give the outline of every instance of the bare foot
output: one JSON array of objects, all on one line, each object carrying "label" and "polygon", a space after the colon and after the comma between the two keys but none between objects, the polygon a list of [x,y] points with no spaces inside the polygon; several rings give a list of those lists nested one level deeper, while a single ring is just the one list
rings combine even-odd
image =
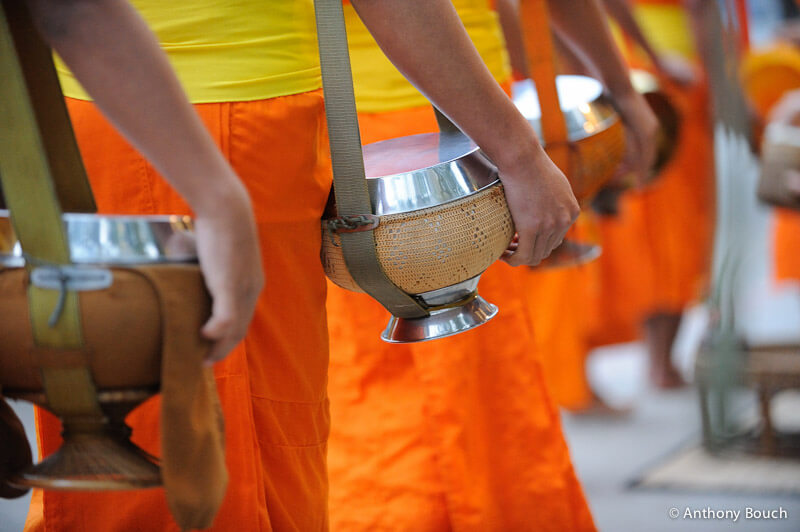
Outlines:
[{"label": "bare foot", "polygon": [[680,325],[681,319],[681,313],[657,313],[648,317],[644,324],[646,345],[649,353],[650,365],[650,380],[657,389],[672,389],[684,386],[685,382],[671,360],[672,347]]},{"label": "bare foot", "polygon": [[670,389],[675,389],[683,387],[687,384],[680,372],[670,364],[660,367],[655,365],[651,366],[650,377],[651,382],[656,388],[665,390]]}]

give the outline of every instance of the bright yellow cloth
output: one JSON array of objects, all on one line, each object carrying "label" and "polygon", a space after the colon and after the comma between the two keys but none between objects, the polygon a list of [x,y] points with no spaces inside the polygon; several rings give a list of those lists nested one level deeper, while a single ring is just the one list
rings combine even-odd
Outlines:
[{"label": "bright yellow cloth", "polygon": [[[321,86],[313,4],[311,0],[179,0],[132,0],[134,5],[158,37],[192,102],[203,103],[259,100],[311,91]],[[65,96],[81,99],[89,99],[86,93],[68,70],[58,61],[58,67]]]},{"label": "bright yellow cloth", "polygon": [[[429,105],[427,99],[410,84],[385,56],[361,21],[351,5],[348,2],[345,6],[345,16],[352,63],[354,82],[358,111],[364,113],[378,113]],[[490,71],[498,82],[503,82],[510,77],[510,65],[496,11],[489,11],[492,4],[489,0],[452,0],[454,5],[468,33]]]},{"label": "bright yellow cloth", "polygon": [[[687,13],[679,2],[647,1],[637,0],[634,9],[634,15],[643,32],[656,52],[663,53],[678,54],[687,59],[693,59],[695,55],[691,26],[691,22]],[[620,48],[625,51],[629,61],[636,65],[648,64],[648,57],[639,49],[631,50],[617,24],[612,19],[611,24],[612,32]]]},{"label": "bright yellow cloth", "polygon": [[651,44],[657,52],[677,53],[687,58],[694,58],[695,52],[691,28],[691,22],[687,13],[680,3],[672,5],[666,5],[658,3],[636,2],[643,5],[637,5],[634,12],[637,20]]}]

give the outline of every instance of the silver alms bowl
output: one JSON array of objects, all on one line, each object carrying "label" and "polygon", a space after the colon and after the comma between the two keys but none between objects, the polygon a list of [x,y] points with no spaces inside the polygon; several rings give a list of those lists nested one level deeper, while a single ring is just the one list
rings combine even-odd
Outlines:
[{"label": "silver alms bowl", "polygon": [[[175,262],[197,262],[197,255],[191,217],[185,216],[147,215],[143,216],[123,215],[105,215],[65,213],[63,219],[69,245],[72,263],[81,264],[127,265]],[[25,258],[14,232],[8,211],[0,210],[0,267],[24,267]]]},{"label": "silver alms bowl", "polygon": [[[497,307],[487,302],[476,293],[480,274],[503,253],[513,233],[513,226],[496,168],[470,139],[458,133],[433,133],[397,138],[364,146],[365,167],[373,214],[380,216],[380,223],[374,232],[379,260],[388,277],[403,290],[424,302],[429,308],[431,316],[415,319],[392,318],[381,336],[386,342],[407,343],[446,337],[479,326],[496,315]],[[336,234],[326,233],[323,243],[323,260],[328,276],[339,285],[352,290],[359,290],[344,266]]]}]

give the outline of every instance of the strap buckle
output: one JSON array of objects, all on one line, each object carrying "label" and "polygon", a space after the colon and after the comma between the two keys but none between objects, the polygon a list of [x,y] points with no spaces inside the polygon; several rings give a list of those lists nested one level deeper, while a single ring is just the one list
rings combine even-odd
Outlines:
[{"label": "strap buckle", "polygon": [[373,230],[379,226],[380,221],[380,217],[375,215],[370,214],[368,215],[341,216],[326,221],[326,225],[329,230],[334,233],[352,233]]},{"label": "strap buckle", "polygon": [[79,267],[72,265],[48,265],[36,267],[31,271],[30,281],[33,286],[48,290],[58,290],[59,298],[48,322],[49,327],[55,327],[63,311],[67,292],[102,290],[110,287],[113,281],[113,276],[111,271],[107,269],[91,267]]}]

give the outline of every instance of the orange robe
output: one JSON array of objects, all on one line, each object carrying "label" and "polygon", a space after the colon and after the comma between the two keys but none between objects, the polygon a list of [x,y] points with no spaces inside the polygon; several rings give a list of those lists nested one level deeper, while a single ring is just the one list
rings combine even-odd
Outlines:
[{"label": "orange robe", "polygon": [[[534,350],[526,286],[529,270],[496,263],[483,275],[479,287],[480,294],[500,307],[499,316],[475,330],[441,340],[418,344],[394,345],[381,342],[379,335],[390,315],[371,298],[330,285],[328,302],[331,343],[330,395],[332,428],[329,444],[330,507],[332,529],[352,531],[453,530],[463,531],[512,530],[594,531],[591,515],[572,467],[557,412],[547,392],[539,359]],[[437,130],[430,106],[375,114],[359,114],[363,143]]]},{"label": "orange robe", "polygon": [[[589,263],[577,266],[552,270],[533,270],[527,278],[527,293],[532,316],[535,349],[541,360],[550,392],[556,404],[569,410],[580,410],[591,405],[594,397],[584,370],[587,347],[597,319],[596,304],[599,290],[600,262],[596,260]],[[592,213],[582,213],[566,238],[579,242],[597,243],[599,229]]]},{"label": "orange robe", "polygon": [[[258,101],[195,106],[214,138],[246,185],[253,199],[268,287],[262,293],[248,336],[225,360],[214,367],[225,419],[227,460],[231,480],[223,504],[214,524],[213,530],[325,530],[327,525],[326,441],[330,424],[326,394],[327,334],[324,306],[326,287],[320,259],[320,220],[330,187],[330,170],[321,91]],[[101,212],[143,214],[188,213],[188,207],[151,166],[116,133],[89,102],[72,100],[68,103],[78,140]],[[36,492],[26,530],[67,530],[71,532],[129,532],[135,530],[178,530],[167,510],[163,489],[128,492],[81,493],[49,491]],[[128,418],[135,442],[151,453],[159,455],[158,398],[137,408]],[[48,455],[60,444],[58,421],[40,409],[37,418],[41,454]]]},{"label": "orange robe", "polygon": [[800,280],[800,254],[798,250],[800,246],[800,213],[786,209],[776,209],[774,220],[774,276],[777,281],[795,281]]}]

